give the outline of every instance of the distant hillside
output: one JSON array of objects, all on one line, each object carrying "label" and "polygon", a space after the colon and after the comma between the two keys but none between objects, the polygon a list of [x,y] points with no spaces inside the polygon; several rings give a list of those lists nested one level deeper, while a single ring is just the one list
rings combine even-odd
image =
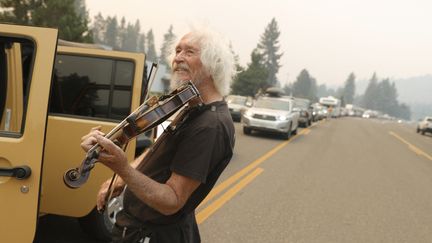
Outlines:
[{"label": "distant hillside", "polygon": [[[391,80],[391,82],[395,82],[398,92],[399,96],[399,101],[406,103],[420,103],[427,104],[432,103],[432,75],[425,75],[423,76],[413,77],[405,79],[401,79]],[[356,95],[362,95],[367,87],[369,80],[359,80],[356,84]]]},{"label": "distant hillside", "polygon": [[[428,74],[430,75],[426,75],[402,79],[390,80],[395,83],[397,88],[398,94],[398,100],[409,105],[411,109],[412,115],[412,120],[417,119],[422,117],[426,115],[432,115],[432,75]],[[356,91],[357,95],[362,95],[364,92],[369,82],[368,80],[361,80],[356,82]]]},{"label": "distant hillside", "polygon": [[415,103],[432,104],[432,75],[426,75],[424,76],[414,77],[406,79],[395,80],[395,81],[399,95],[400,100],[407,103]]}]

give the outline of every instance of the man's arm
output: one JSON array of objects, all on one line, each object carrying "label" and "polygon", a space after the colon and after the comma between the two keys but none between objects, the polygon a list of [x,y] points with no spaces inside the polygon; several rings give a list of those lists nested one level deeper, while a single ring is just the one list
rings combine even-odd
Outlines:
[{"label": "man's arm", "polygon": [[122,171],[118,171],[119,175],[123,178],[129,189],[142,201],[152,208],[165,215],[170,215],[175,213],[182,208],[190,196],[201,183],[198,181],[181,175],[174,172],[165,184],[157,182],[133,168],[129,166]]},{"label": "man's arm", "polygon": [[[183,176],[173,172],[171,176],[165,184],[159,183],[145,175],[135,169],[140,160],[138,158],[131,164],[128,163],[124,152],[110,140],[100,135],[95,135],[96,140],[104,149],[99,156],[99,161],[110,168],[121,177],[131,191],[142,201],[154,209],[165,215],[170,215],[175,213],[182,208],[195,189],[200,185],[200,181],[195,180],[191,178]],[[144,158],[145,154],[142,155]]]}]

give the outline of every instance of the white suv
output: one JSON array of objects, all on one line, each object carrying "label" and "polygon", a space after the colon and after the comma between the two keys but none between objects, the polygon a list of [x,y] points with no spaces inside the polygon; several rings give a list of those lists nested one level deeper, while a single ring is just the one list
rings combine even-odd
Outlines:
[{"label": "white suv", "polygon": [[252,107],[242,114],[242,125],[244,134],[250,134],[252,130],[256,130],[280,133],[284,136],[285,139],[289,139],[291,135],[297,133],[299,117],[299,110],[293,107],[293,100],[290,98],[281,98],[261,96],[254,103]]},{"label": "white suv", "polygon": [[425,117],[424,119],[420,120],[417,126],[417,133],[420,133],[424,135],[427,132],[432,133],[432,117]]}]

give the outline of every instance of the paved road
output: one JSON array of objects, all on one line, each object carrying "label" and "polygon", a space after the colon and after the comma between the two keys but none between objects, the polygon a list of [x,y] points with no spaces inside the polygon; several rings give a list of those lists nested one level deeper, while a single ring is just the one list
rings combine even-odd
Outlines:
[{"label": "paved road", "polygon": [[[257,133],[247,137],[242,134],[240,125],[236,123],[237,137],[235,153],[232,161],[220,179],[214,191],[214,197],[199,207],[197,211],[203,242],[417,242],[430,242],[432,238],[432,150],[432,136],[423,136],[415,133],[414,128],[402,124],[372,120],[349,118],[343,118],[321,122],[310,128],[300,130],[298,135],[287,141],[278,137]],[[81,232],[75,220],[53,216],[49,216],[41,220],[36,242],[96,242]]]},{"label": "paved road", "polygon": [[[262,172],[200,225],[204,242],[432,242],[432,137],[414,134],[414,129],[401,124],[371,120],[344,118],[331,120],[319,124],[293,139],[269,158],[257,166]],[[254,143],[249,145],[251,153],[269,142],[257,136]],[[244,161],[234,161],[234,163],[244,163]]]}]

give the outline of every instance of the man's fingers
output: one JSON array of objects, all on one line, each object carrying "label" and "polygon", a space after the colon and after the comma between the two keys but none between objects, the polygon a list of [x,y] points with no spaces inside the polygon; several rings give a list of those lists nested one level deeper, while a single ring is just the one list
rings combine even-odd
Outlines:
[{"label": "man's fingers", "polygon": [[81,146],[81,148],[85,150],[86,151],[88,151],[93,145],[97,143],[97,139],[94,137],[90,137],[86,139],[87,140],[82,141]]},{"label": "man's fingers", "polygon": [[97,143],[105,150],[110,154],[114,154],[116,153],[118,149],[121,149],[110,140],[100,135],[95,135],[96,140],[97,138]]},{"label": "man's fingers", "polygon": [[100,151],[99,154],[98,159],[101,161],[108,161],[110,162],[114,160],[115,158],[116,157],[104,151]]},{"label": "man's fingers", "polygon": [[82,137],[81,140],[81,148],[87,151],[94,145],[97,143],[97,138],[96,140],[95,136],[105,136],[105,134],[99,130],[102,127],[100,126],[92,128],[90,132]]},{"label": "man's fingers", "polygon": [[97,135],[105,136],[105,133],[102,132],[98,130],[93,130],[95,131],[92,131],[82,137],[81,140],[83,141],[89,138],[89,137],[93,137]]},{"label": "man's fingers", "polygon": [[98,196],[97,201],[97,210],[100,211],[103,207],[104,209],[105,203],[105,198],[106,192],[102,192],[104,193],[100,193]]},{"label": "man's fingers", "polygon": [[128,165],[127,161],[127,157],[123,150],[115,144],[110,140],[102,136],[98,135],[96,135],[97,142],[101,148],[100,152],[99,153],[98,161],[105,165],[117,173],[119,169],[123,169]]},{"label": "man's fingers", "polygon": [[99,193],[98,193],[96,202],[97,210],[100,211],[105,205],[105,198],[108,191],[109,183],[110,185],[110,180],[107,180],[102,184],[100,190],[99,188]]},{"label": "man's fingers", "polygon": [[98,125],[100,126],[93,127],[92,126],[91,131],[99,130],[99,132],[102,126]]}]

